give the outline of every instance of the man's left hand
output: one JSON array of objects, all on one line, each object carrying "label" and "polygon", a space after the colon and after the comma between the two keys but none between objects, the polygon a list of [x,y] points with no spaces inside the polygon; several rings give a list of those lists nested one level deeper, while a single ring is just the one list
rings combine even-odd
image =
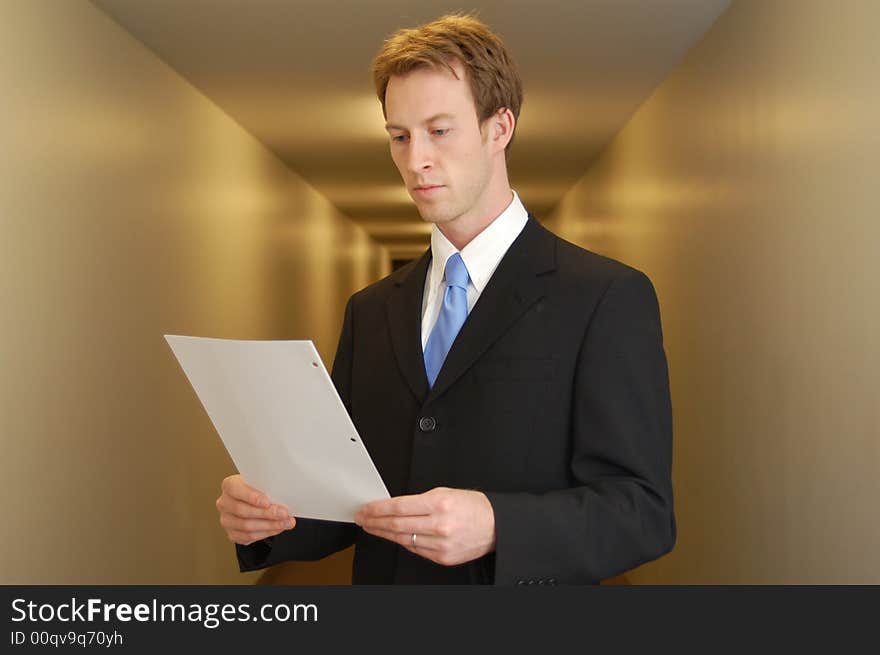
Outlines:
[{"label": "man's left hand", "polygon": [[495,550],[495,528],[494,511],[486,495],[477,491],[439,487],[422,494],[403,496],[368,503],[360,509],[354,521],[367,532],[394,542],[414,553],[442,565],[452,566],[476,559]]}]

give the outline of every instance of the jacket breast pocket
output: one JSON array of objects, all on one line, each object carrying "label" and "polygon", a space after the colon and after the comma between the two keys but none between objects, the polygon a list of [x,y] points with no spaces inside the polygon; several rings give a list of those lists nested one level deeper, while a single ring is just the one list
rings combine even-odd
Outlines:
[{"label": "jacket breast pocket", "polygon": [[556,374],[556,360],[551,358],[517,358],[494,358],[481,361],[477,366],[475,372],[478,379],[487,380],[536,381],[553,379]]}]

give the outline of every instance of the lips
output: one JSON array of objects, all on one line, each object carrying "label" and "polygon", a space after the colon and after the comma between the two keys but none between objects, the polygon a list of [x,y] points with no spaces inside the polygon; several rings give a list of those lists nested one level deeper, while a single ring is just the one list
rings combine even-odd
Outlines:
[{"label": "lips", "polygon": [[415,199],[420,199],[426,201],[431,200],[440,194],[440,191],[445,187],[442,185],[420,185],[413,188],[412,194]]}]

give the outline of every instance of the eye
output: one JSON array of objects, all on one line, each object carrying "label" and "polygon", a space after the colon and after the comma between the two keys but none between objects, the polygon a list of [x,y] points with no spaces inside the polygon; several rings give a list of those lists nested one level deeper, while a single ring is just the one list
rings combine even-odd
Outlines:
[{"label": "eye", "polygon": [[444,136],[451,130],[448,128],[440,128],[432,130],[432,134],[436,136]]},{"label": "eye", "polygon": [[394,143],[403,143],[406,141],[407,137],[406,135],[392,135],[390,140]]}]

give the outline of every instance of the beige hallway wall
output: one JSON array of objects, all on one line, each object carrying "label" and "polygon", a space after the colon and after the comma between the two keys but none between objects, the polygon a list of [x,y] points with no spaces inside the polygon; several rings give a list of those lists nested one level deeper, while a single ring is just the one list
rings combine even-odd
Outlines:
[{"label": "beige hallway wall", "polygon": [[256,579],[238,574],[231,546],[220,529],[213,503],[232,465],[163,338],[166,332],[236,338],[314,338],[328,366],[332,360],[346,296],[389,270],[387,254],[221,111],[88,2],[6,0],[0,4],[0,294],[3,309],[0,315],[0,473],[5,490],[0,577],[2,583],[238,583]]},{"label": "beige hallway wall", "polygon": [[658,288],[671,372],[675,427],[674,472],[679,538],[675,552],[629,576],[638,583],[880,583],[880,275],[880,198],[877,193],[880,150],[879,4],[870,0],[736,0],[699,45],[688,54],[567,196],[550,223],[569,239],[645,270]]}]

